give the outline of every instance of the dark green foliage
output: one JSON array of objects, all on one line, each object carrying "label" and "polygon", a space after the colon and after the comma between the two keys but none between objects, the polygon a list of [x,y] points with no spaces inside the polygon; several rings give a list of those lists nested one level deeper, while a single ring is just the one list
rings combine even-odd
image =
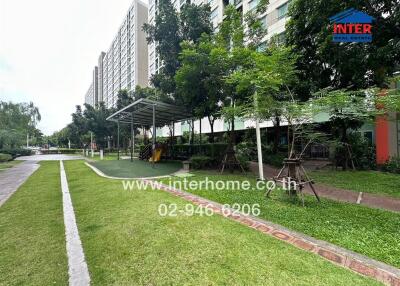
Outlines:
[{"label": "dark green foliage", "polygon": [[194,154],[198,155],[202,155],[210,157],[213,160],[214,164],[219,164],[221,161],[226,151],[227,147],[227,143],[211,143],[207,144],[195,144],[191,145],[185,144],[178,144],[172,146],[172,155],[173,153],[175,158],[186,159],[190,158]]},{"label": "dark green foliage", "polygon": [[0,100],[0,149],[5,148],[18,148],[26,144],[27,135],[29,135],[31,145],[40,145],[43,135],[36,127],[38,122],[41,120],[41,116],[37,107],[32,102],[28,103],[20,103],[4,102]]},{"label": "dark green foliage", "polygon": [[400,157],[398,156],[394,156],[390,158],[387,163],[382,166],[383,170],[389,172],[397,174],[400,174]]},{"label": "dark green foliage", "polygon": [[28,156],[32,154],[32,151],[29,149],[15,148],[17,149],[0,149],[0,153],[4,154],[8,154],[12,156],[12,158],[15,158],[19,156]]},{"label": "dark green foliage", "polygon": [[[297,64],[300,74],[300,80],[295,90],[306,99],[313,92],[325,87],[359,89],[375,85],[384,86],[386,77],[391,75],[398,67],[400,59],[400,34],[399,19],[400,15],[399,4],[397,0],[356,0],[344,1],[336,0],[332,1],[318,0],[296,0],[291,3],[289,10],[290,19],[287,25],[286,34],[287,44],[293,46],[295,51],[300,55]],[[332,32],[333,28],[329,21],[329,17],[350,8],[355,8],[368,14],[376,19],[373,25],[373,43],[332,43]]]},{"label": "dark green foliage", "polygon": [[12,160],[12,156],[8,154],[6,154],[0,153],[0,162],[7,162]]},{"label": "dark green foliage", "polygon": [[208,168],[213,166],[213,161],[211,157],[199,155],[195,155],[190,158],[191,166],[191,168],[196,169],[203,169]]}]

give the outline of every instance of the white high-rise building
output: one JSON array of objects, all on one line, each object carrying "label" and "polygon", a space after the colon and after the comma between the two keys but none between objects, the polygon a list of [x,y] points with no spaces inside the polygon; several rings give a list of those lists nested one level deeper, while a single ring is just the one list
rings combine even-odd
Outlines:
[{"label": "white high-rise building", "polygon": [[129,91],[134,90],[137,85],[144,87],[148,85],[148,47],[145,34],[142,30],[143,23],[147,23],[148,17],[148,12],[147,5],[139,0],[134,0],[123,20],[123,21],[106,54],[102,52],[99,57],[97,70],[97,82],[92,82],[94,95],[92,100],[94,107],[98,102],[103,101],[108,108],[116,106],[118,90],[125,89]]}]

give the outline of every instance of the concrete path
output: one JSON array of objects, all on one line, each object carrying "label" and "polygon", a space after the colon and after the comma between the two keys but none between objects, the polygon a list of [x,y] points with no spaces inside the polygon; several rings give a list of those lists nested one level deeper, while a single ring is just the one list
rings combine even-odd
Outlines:
[{"label": "concrete path", "polygon": [[28,161],[17,165],[9,169],[4,170],[0,172],[0,208],[11,196],[27,179],[30,176],[40,167],[35,161]]},{"label": "concrete path", "polygon": [[16,160],[29,161],[57,161],[64,160],[62,161],[69,160],[76,160],[83,159],[85,158],[79,155],[75,155],[55,154],[49,154],[47,155],[40,155],[24,156],[16,158]]},{"label": "concrete path", "polygon": [[[374,208],[378,208],[387,210],[391,211],[400,212],[400,199],[394,198],[362,192],[357,192],[338,188],[317,183],[313,186],[315,186],[319,196],[338,201],[347,202],[364,205]],[[273,167],[268,165],[264,164],[264,176],[267,180],[278,174],[279,169]],[[251,162],[250,167],[251,171],[258,174],[258,166],[256,162]],[[307,186],[303,191],[308,194],[313,194],[311,189]]]},{"label": "concrete path", "polygon": [[73,207],[68,185],[66,174],[64,168],[63,162],[60,160],[60,169],[61,183],[63,199],[63,208],[65,229],[66,239],[66,246],[68,259],[69,277],[69,286],[85,286],[90,285],[90,278],[87,264],[86,263],[84,254],[79,234]]}]

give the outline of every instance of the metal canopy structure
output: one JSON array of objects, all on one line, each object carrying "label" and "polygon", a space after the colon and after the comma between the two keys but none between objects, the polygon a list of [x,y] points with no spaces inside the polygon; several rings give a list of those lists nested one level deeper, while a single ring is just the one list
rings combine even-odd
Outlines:
[{"label": "metal canopy structure", "polygon": [[166,125],[173,124],[178,121],[182,121],[194,117],[183,108],[174,105],[148,99],[142,98],[119,110],[107,118],[108,121],[118,122],[118,135],[117,139],[118,155],[118,161],[119,159],[119,151],[120,123],[126,124],[130,124],[131,128],[131,161],[133,160],[134,146],[134,126],[148,127],[152,126],[153,129],[152,134],[152,139],[153,167],[154,165],[154,154],[156,146],[156,127],[162,127]]},{"label": "metal canopy structure", "polygon": [[187,112],[181,107],[174,105],[152,100],[143,98],[138,100],[119,110],[107,118],[107,120],[117,122],[129,124],[133,121],[133,125],[138,126],[147,126],[145,127],[153,126],[162,127],[170,124],[173,122],[181,121],[183,120],[192,118],[191,114]]}]

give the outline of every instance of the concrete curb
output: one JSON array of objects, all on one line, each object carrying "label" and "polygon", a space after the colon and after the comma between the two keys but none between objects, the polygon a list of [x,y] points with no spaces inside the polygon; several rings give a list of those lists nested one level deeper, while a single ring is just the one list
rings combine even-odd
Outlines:
[{"label": "concrete curb", "polygon": [[105,174],[97,168],[87,162],[84,163],[89,167],[98,175],[105,178],[116,180],[143,180],[167,178],[173,175],[181,173],[185,173],[184,172],[183,170],[180,170],[170,175],[158,176],[152,177],[148,177],[130,178],[124,178],[109,176]]},{"label": "concrete curb", "polygon": [[69,191],[67,179],[62,159],[60,162],[60,171],[62,192],[63,202],[63,209],[65,229],[66,239],[66,245],[68,260],[69,286],[85,286],[90,285],[90,278],[87,264],[86,263],[84,254],[78,230],[75,216],[71,198]]}]

